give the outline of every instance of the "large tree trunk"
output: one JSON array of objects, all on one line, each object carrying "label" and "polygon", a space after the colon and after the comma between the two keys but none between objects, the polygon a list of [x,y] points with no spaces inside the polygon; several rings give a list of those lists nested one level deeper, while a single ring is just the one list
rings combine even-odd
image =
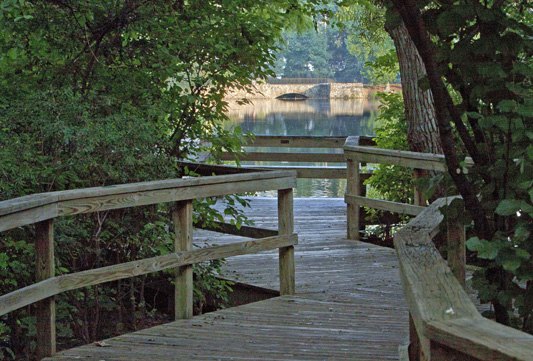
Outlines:
[{"label": "large tree trunk", "polygon": [[405,106],[405,111],[407,122],[407,137],[409,146],[411,151],[442,154],[442,149],[438,132],[437,127],[433,98],[431,90],[424,90],[419,87],[419,80],[426,76],[426,72],[423,61],[410,37],[406,27],[403,22],[399,26],[393,29],[386,28],[394,43],[398,57],[402,82],[402,90]]}]

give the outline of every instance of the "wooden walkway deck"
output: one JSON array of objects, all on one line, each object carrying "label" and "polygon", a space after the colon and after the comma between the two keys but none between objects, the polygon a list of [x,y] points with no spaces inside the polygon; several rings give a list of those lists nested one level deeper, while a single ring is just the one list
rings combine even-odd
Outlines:
[{"label": "wooden walkway deck", "polygon": [[[394,250],[363,243],[346,240],[346,207],[342,199],[294,199],[295,230],[299,235],[299,244],[296,248],[296,295],[279,297],[207,314],[159,326],[106,340],[107,347],[89,345],[65,351],[48,360],[307,360],[398,360],[398,345],[407,343],[408,315],[400,283],[397,261]],[[279,289],[278,259],[277,252],[236,257],[228,260],[224,276],[241,282],[272,289]],[[253,198],[247,213],[259,227],[276,229],[276,200],[272,198]],[[220,244],[235,241],[235,237],[204,231],[197,231],[194,238],[196,245],[204,242]]]}]

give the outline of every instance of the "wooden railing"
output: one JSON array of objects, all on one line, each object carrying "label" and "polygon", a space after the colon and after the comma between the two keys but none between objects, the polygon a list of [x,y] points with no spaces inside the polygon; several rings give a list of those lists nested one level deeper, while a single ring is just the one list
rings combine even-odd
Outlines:
[{"label": "wooden railing", "polygon": [[[346,142],[347,137],[319,136],[267,136],[261,135],[249,140],[246,147],[300,148],[312,148],[337,149],[341,150]],[[320,162],[329,163],[345,163],[346,161],[342,152],[335,153],[315,152],[262,152],[252,151],[239,156],[240,161],[266,161],[281,162],[314,163]],[[346,179],[347,171],[345,166],[312,166],[308,165],[294,166],[262,166],[254,165],[250,167],[268,170],[293,170],[297,172],[297,178],[304,178]],[[357,142],[358,145],[371,146],[376,145],[372,137],[350,137],[352,142]],[[225,153],[220,156],[222,160],[230,161],[234,160],[234,155]]]},{"label": "wooden railing", "polygon": [[[36,283],[0,297],[0,316],[36,302],[37,338],[37,351],[39,357],[54,355],[56,349],[55,332],[55,305],[54,296],[62,292],[173,268],[177,269],[175,280],[175,314],[177,319],[190,318],[193,312],[193,293],[192,264],[217,259],[279,248],[280,295],[293,294],[295,290],[294,265],[294,247],[297,243],[297,236],[294,232],[293,221],[293,189],[296,185],[295,173],[291,171],[276,171],[272,172],[255,172],[185,179],[176,179],[38,194],[0,202],[0,232],[23,226],[34,225],[36,230],[35,248],[36,264]],[[55,276],[53,222],[56,217],[162,203],[175,202],[172,218],[176,231],[174,246],[175,253],[71,274]],[[193,249],[192,243],[193,223],[193,199],[265,190],[278,190],[278,235],[272,235],[273,231],[247,227],[243,232],[255,239],[266,234],[270,237],[209,248]],[[229,225],[221,231],[233,232]]]},{"label": "wooden railing", "polygon": [[438,233],[444,217],[439,209],[450,203],[455,197],[442,198],[425,207],[365,198],[358,194],[358,169],[361,162],[381,163],[399,165],[417,169],[445,171],[444,157],[440,155],[385,150],[358,146],[348,139],[344,148],[348,164],[349,175],[346,198],[348,205],[348,230],[350,238],[356,239],[359,232],[359,207],[364,206],[418,216],[394,235],[394,243],[400,265],[400,274],[410,313],[410,345],[408,354],[402,354],[400,360],[533,360],[533,336],[502,325],[482,317],[464,290],[465,268],[465,240],[463,227],[454,222],[447,222],[448,262],[444,260],[432,242],[433,237]]}]

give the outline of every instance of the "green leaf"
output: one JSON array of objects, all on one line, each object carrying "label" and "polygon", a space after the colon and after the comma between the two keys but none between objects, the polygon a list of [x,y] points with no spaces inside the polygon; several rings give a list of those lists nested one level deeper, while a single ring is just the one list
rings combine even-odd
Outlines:
[{"label": "green leaf", "polygon": [[515,248],[515,250],[516,256],[525,260],[529,260],[531,256],[530,253],[525,250],[521,248]]},{"label": "green leaf", "polygon": [[507,199],[503,199],[499,204],[495,211],[495,213],[499,214],[500,215],[507,216],[515,214],[521,209],[521,202],[516,200]]},{"label": "green leaf", "polygon": [[511,112],[515,111],[517,107],[517,103],[513,100],[503,100],[497,105],[498,109],[504,112]]},{"label": "green leaf", "polygon": [[477,237],[472,237],[474,238],[469,239],[466,243],[467,248],[472,251],[478,253],[478,257],[484,259],[494,259],[498,255],[499,249],[496,243],[491,243],[486,240],[482,240]]},{"label": "green leaf", "polygon": [[500,261],[501,264],[504,269],[510,271],[516,271],[521,265],[522,261],[520,258],[516,257],[506,257]]}]

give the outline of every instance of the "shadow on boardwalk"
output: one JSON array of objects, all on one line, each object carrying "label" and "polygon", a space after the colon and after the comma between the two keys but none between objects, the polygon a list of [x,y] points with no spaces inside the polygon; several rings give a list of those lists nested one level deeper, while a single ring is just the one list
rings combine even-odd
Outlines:
[{"label": "shadow on boardwalk", "polygon": [[[90,345],[66,351],[46,360],[252,360],[398,360],[398,345],[407,343],[408,315],[399,279],[398,264],[394,250],[368,244],[346,240],[346,207],[342,199],[294,199],[295,232],[299,234],[299,244],[296,248],[296,295],[280,297],[207,314],[106,340],[107,348]],[[227,278],[266,288],[279,289],[278,252],[237,257],[229,259],[224,271]],[[260,227],[276,229],[276,198],[253,198],[247,214]],[[236,241],[234,236],[224,236],[206,231],[198,231],[195,235],[195,244],[209,243],[223,244]]]}]

